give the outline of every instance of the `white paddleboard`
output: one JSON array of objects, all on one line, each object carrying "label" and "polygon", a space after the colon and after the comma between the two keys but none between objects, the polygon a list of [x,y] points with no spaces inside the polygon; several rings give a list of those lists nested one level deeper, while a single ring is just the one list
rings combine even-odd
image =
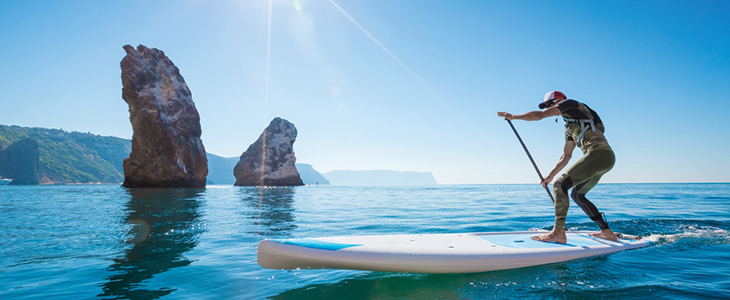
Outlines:
[{"label": "white paddleboard", "polygon": [[572,231],[567,233],[568,244],[535,241],[530,238],[547,232],[504,232],[482,233],[434,234],[350,236],[286,239],[267,239],[260,242],[257,253],[258,262],[262,267],[272,269],[346,269],[391,272],[430,273],[469,273],[518,268],[560,262],[593,256],[602,255],[648,246],[652,242],[645,240],[636,240],[620,238],[617,242],[591,237],[587,231]]}]

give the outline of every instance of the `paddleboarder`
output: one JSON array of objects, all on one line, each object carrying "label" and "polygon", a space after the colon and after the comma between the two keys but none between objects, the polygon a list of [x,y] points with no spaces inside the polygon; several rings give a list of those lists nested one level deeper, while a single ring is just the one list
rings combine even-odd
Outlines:
[{"label": "paddleboarder", "polygon": [[555,195],[555,225],[551,232],[546,234],[532,237],[534,241],[555,242],[565,244],[567,240],[565,223],[570,201],[568,191],[572,189],[570,196],[581,208],[600,228],[600,232],[592,233],[592,236],[617,242],[617,235],[609,228],[605,217],[585,195],[598,183],[602,176],[613,168],[615,161],[615,155],[604,135],[605,130],[604,125],[597,113],[585,104],[572,99],[568,99],[561,91],[551,91],[546,94],[543,102],[539,104],[539,110],[516,115],[505,112],[497,112],[498,116],[511,120],[537,121],[553,116],[562,116],[565,123],[565,142],[562,155],[553,169],[541,182],[542,186],[547,188],[557,174],[568,165],[576,146],[582,150],[583,156],[565,171],[553,184],[553,188]]}]

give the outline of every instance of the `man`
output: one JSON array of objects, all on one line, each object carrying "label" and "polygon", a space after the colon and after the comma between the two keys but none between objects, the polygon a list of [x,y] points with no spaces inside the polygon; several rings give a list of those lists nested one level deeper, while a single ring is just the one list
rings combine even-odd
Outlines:
[{"label": "man", "polygon": [[551,232],[546,234],[532,237],[533,240],[566,244],[565,222],[570,202],[568,192],[572,188],[570,195],[581,208],[600,228],[600,232],[590,234],[592,236],[617,242],[617,236],[608,226],[607,222],[594,204],[589,201],[585,196],[598,182],[603,175],[613,168],[615,161],[614,153],[604,136],[605,128],[598,114],[586,105],[575,100],[567,99],[565,95],[558,91],[552,91],[545,94],[544,101],[539,106],[541,110],[515,115],[504,112],[498,112],[498,116],[513,120],[535,121],[554,116],[561,115],[565,122],[565,142],[562,155],[553,169],[541,183],[543,187],[547,186],[553,179],[569,162],[576,145],[580,148],[584,155],[556,180],[553,186],[555,196],[555,225]]}]

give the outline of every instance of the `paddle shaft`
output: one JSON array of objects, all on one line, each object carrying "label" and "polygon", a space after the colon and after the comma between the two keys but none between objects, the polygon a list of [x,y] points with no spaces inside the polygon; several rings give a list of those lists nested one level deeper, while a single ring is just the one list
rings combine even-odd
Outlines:
[{"label": "paddle shaft", "polygon": [[[512,123],[510,119],[505,118],[505,119],[509,124],[518,139],[526,153],[531,162],[539,177],[541,181],[545,181],[539,169],[530,153],[525,144],[518,133],[516,129]],[[552,202],[554,203],[555,201],[552,194],[546,185],[545,187],[544,187],[548,194]]]}]

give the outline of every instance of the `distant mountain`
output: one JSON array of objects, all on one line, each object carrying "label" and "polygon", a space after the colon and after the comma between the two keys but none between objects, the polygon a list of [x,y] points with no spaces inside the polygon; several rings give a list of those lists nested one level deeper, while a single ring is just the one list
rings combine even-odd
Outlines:
[{"label": "distant mountain", "polygon": [[[131,141],[114,137],[105,137],[89,133],[69,132],[58,129],[32,128],[0,125],[0,150],[4,150],[16,142],[27,139],[31,139],[38,143],[39,157],[39,166],[37,182],[42,184],[95,183],[121,183],[123,179],[122,161],[131,153]],[[0,169],[15,169],[14,162],[10,161],[0,165]],[[5,177],[12,178],[13,174],[5,173]]]},{"label": "distant mountain", "polygon": [[312,165],[307,164],[303,164],[297,163],[296,166],[297,169],[300,174],[301,178],[306,185],[329,185],[331,182],[320,173],[314,169]]},{"label": "distant mountain", "polygon": [[431,172],[412,172],[383,170],[357,171],[337,170],[322,174],[329,179],[332,185],[345,186],[409,186],[438,185]]},{"label": "distant mountain", "polygon": [[236,179],[233,174],[233,170],[235,166],[239,160],[239,157],[235,157],[227,158],[216,155],[215,154],[207,153],[208,163],[208,167],[207,184],[218,185],[233,185]]}]

